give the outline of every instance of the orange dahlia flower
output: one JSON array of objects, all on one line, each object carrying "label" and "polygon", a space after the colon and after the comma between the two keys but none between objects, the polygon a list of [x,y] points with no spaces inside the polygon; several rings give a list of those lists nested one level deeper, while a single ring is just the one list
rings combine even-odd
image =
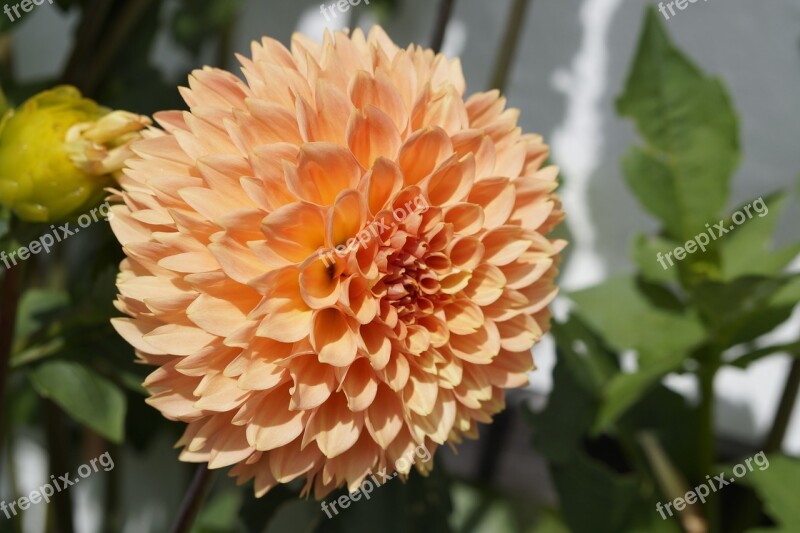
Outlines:
[{"label": "orange dahlia flower", "polygon": [[[111,224],[126,253],[118,279],[118,309],[130,317],[114,320],[115,327],[135,348],[142,362],[159,367],[146,379],[150,403],[170,419],[187,422],[180,459],[217,468],[235,465],[231,472],[241,483],[254,478],[257,496],[301,476],[318,499],[344,484],[354,491],[370,472],[385,469],[407,475],[411,465],[401,459],[423,444],[431,452],[439,444],[477,436],[477,422],[488,423],[504,406],[504,390],[525,384],[533,363],[530,349],[547,329],[558,255],[564,244],[545,237],[563,217],[555,190],[557,168],[541,168],[549,150],[538,135],[523,135],[517,124],[518,113],[494,90],[464,99],[465,85],[460,63],[419,47],[398,48],[379,27],[366,36],[362,32],[326,34],[321,45],[295,34],[290,51],[272,38],[252,45],[252,58],[240,57],[246,82],[227,72],[211,68],[195,71],[181,92],[191,111],[162,112],[154,117],[164,130],[152,129],[132,149]],[[430,461],[414,465],[425,474]]]}]

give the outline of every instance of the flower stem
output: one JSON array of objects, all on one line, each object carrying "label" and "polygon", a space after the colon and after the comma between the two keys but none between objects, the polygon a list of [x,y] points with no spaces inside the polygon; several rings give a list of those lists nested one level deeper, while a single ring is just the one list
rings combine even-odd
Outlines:
[{"label": "flower stem", "polygon": [[7,414],[4,405],[11,356],[12,352],[18,304],[21,290],[22,270],[22,265],[15,265],[6,271],[2,283],[2,292],[0,292],[0,450],[3,444],[6,426],[9,422],[3,417]]},{"label": "flower stem", "polygon": [[[702,369],[699,374],[701,395],[700,414],[700,432],[698,444],[699,468],[698,479],[703,479],[705,475],[711,475],[716,459],[714,413],[715,402],[714,393],[714,379],[718,369],[718,364],[714,362],[707,368]],[[707,498],[706,507],[708,529],[709,533],[715,533],[719,527],[719,501],[713,493]]]},{"label": "flower stem", "polygon": [[[47,447],[49,455],[49,471],[55,475],[59,475],[71,472],[65,443],[70,441],[65,421],[65,416],[58,406],[50,400],[42,400]],[[71,495],[69,489],[56,494],[52,499],[53,506],[51,510],[55,514],[48,515],[48,519],[55,518],[55,530],[59,533],[73,533],[74,529]]]},{"label": "flower stem", "polygon": [[203,463],[197,469],[181,505],[178,516],[172,528],[172,533],[187,533],[189,532],[210,488],[213,477],[210,470],[208,469],[207,464]]},{"label": "flower stem", "polygon": [[[689,489],[688,484],[680,472],[674,465],[659,441],[651,431],[642,431],[637,433],[636,437],[645,454],[650,467],[657,481],[663,495],[671,501],[681,497],[686,494]],[[698,510],[698,505],[689,505],[682,510],[677,512],[678,519],[687,533],[705,533],[707,529],[706,525]]]},{"label": "flower stem", "polygon": [[765,442],[764,447],[764,452],[771,452],[780,451],[790,422],[793,409],[800,393],[800,354],[795,354],[791,367],[778,407],[772,427]]},{"label": "flower stem", "polygon": [[98,44],[97,40],[107,20],[110,11],[113,6],[113,2],[106,0],[92,0],[83,11],[82,19],[78,28],[76,40],[61,78],[62,83],[73,84],[86,93],[82,78],[87,65],[86,58]]},{"label": "flower stem", "polygon": [[509,16],[503,41],[495,63],[495,69],[492,76],[490,88],[499,89],[502,93],[506,86],[507,80],[515,55],[519,39],[525,19],[525,15],[529,4],[529,0],[514,0]]},{"label": "flower stem", "polygon": [[[762,449],[765,453],[780,452],[788,427],[794,406],[797,401],[800,390],[800,353],[794,353],[795,357],[792,363],[778,406],[772,426],[764,442]],[[754,527],[758,525],[762,511],[758,501],[755,497],[750,497],[738,508],[734,523],[748,527]]]},{"label": "flower stem", "polygon": [[440,0],[438,12],[433,34],[431,41],[431,47],[436,53],[440,52],[443,43],[446,30],[452,11],[454,0]]}]

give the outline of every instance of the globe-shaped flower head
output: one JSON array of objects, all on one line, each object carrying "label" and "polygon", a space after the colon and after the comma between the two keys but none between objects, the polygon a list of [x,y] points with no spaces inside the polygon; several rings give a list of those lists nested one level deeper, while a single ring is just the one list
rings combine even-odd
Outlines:
[{"label": "globe-shaped flower head", "polygon": [[[564,244],[545,237],[561,219],[555,167],[541,168],[549,152],[539,136],[520,133],[517,114],[495,90],[466,98],[460,62],[415,46],[400,50],[378,27],[366,39],[362,32],[327,34],[321,45],[296,34],[290,51],[268,37],[252,47],[252,58],[240,57],[246,82],[227,72],[209,68],[194,72],[182,93],[191,111],[156,115],[160,127],[132,147],[137,156],[128,161],[112,226],[127,255],[118,279],[118,309],[131,317],[115,320],[117,329],[136,349],[143,362],[160,367],[146,380],[150,403],[169,418],[187,423],[181,459],[216,468],[235,465],[231,472],[243,482],[254,477],[256,494],[300,477],[319,499],[341,485],[354,490],[371,471],[410,472],[413,450],[477,436],[477,422],[488,422],[504,405],[504,390],[525,384],[533,364],[530,349],[547,329],[558,255]],[[432,465],[419,459],[415,465],[424,474]]]}]

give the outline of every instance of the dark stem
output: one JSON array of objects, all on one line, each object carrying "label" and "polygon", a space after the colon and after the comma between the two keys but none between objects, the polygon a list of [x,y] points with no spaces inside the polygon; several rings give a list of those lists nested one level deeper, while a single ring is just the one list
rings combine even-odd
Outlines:
[{"label": "dark stem", "polygon": [[2,291],[0,295],[0,451],[2,449],[7,421],[5,417],[6,413],[5,405],[6,387],[8,379],[10,361],[12,353],[17,311],[21,289],[22,265],[14,265],[5,272],[2,283]]},{"label": "dark stem", "polygon": [[516,54],[516,50],[525,20],[525,15],[529,4],[529,0],[514,0],[509,16],[503,41],[495,63],[495,68],[492,76],[490,88],[498,89],[502,92],[505,88],[512,63]]},{"label": "dark stem", "polygon": [[13,42],[11,34],[5,33],[0,36],[0,82],[6,86],[11,86],[13,78]]},{"label": "dark stem", "polygon": [[446,30],[452,11],[454,0],[440,0],[439,7],[430,46],[436,53],[440,52],[443,43]]},{"label": "dark stem", "polygon": [[96,46],[102,30],[107,22],[108,15],[114,2],[110,0],[94,0],[83,10],[83,17],[76,33],[77,37],[62,75],[61,82],[77,86],[82,92],[87,93],[86,88],[83,83],[83,72],[87,67],[87,57]]},{"label": "dark stem", "polygon": [[216,52],[217,56],[216,65],[221,69],[227,69],[231,60],[234,56],[232,44],[234,27],[234,21],[228,21],[221,30],[218,39],[219,39]]},{"label": "dark stem", "polygon": [[[17,476],[14,463],[14,451],[13,438],[10,438],[6,449],[7,473],[8,483],[10,488],[11,500],[15,501],[19,499],[20,493],[18,486]],[[14,533],[23,533],[22,526],[22,515],[16,514],[11,516],[11,528]]]},{"label": "dark stem", "polygon": [[[48,400],[43,400],[43,405],[46,437],[49,456],[49,471],[57,477],[66,474],[72,475],[67,455],[67,448],[65,444],[70,441],[64,421],[64,415],[54,403]],[[58,491],[52,499],[52,508],[55,513],[55,530],[59,533],[73,533],[74,527],[70,491],[70,487],[64,487],[64,490]]]},{"label": "dark stem", "polygon": [[[796,353],[790,369],[772,426],[764,442],[762,450],[767,453],[781,451],[782,446],[792,414],[793,408],[796,403],[800,389],[800,353]],[[731,522],[736,524],[746,529],[760,525],[762,511],[757,498],[753,494],[739,506]]]},{"label": "dark stem", "polygon": [[189,532],[210,488],[213,477],[210,470],[208,469],[207,464],[204,463],[199,466],[185,495],[180,508],[178,516],[172,528],[172,533],[187,533]]},{"label": "dark stem", "polygon": [[800,354],[795,354],[791,367],[775,416],[772,427],[765,442],[764,447],[764,452],[775,452],[780,451],[791,419],[793,409],[796,404],[798,396],[800,392]]},{"label": "dark stem", "polygon": [[92,68],[83,76],[84,80],[83,87],[88,95],[92,95],[99,85],[120,49],[125,45],[136,26],[152,4],[154,0],[139,0],[122,3],[120,11],[112,16],[112,20],[104,35],[104,39],[97,48],[91,64]]}]

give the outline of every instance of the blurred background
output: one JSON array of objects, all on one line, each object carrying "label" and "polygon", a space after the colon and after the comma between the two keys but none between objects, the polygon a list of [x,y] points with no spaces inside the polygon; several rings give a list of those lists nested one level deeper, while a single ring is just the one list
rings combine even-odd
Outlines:
[{"label": "blurred background", "polygon": [[[454,0],[441,51],[461,58],[469,94],[502,85],[512,107],[520,108],[523,131],[541,133],[552,146],[551,160],[561,167],[570,248],[561,273],[562,295],[553,307],[556,318],[565,324],[576,304],[568,295],[641,270],[630,254],[636,235],[659,233],[659,220],[647,213],[624,180],[620,160],[640,140],[632,121],[619,115],[614,102],[624,91],[649,3],[641,0]],[[277,489],[259,502],[221,474],[196,527],[196,531],[408,531],[538,532],[555,531],[688,531],[686,522],[659,520],[654,501],[666,501],[650,483],[646,519],[624,520],[640,513],[617,503],[636,498],[619,487],[621,476],[577,496],[568,483],[586,484],[579,474],[560,475],[548,439],[558,442],[575,413],[548,411],[557,357],[555,337],[550,335],[533,350],[538,367],[528,388],[508,395],[509,409],[490,427],[482,427],[481,440],[439,451],[433,477],[381,489],[373,501],[353,506],[340,520],[328,521],[315,503],[297,500],[293,487]],[[287,44],[294,30],[319,39],[325,28],[368,27],[379,22],[398,45],[430,43],[440,9],[438,0],[366,0],[332,21],[321,15],[319,1],[287,0],[57,0],[55,6],[45,2],[16,22],[3,21],[0,51],[3,89],[13,104],[61,80],[73,83],[105,106],[147,114],[162,109],[184,109],[177,91],[191,70],[207,64],[237,71],[234,53],[249,54],[249,42],[266,34]],[[796,243],[800,214],[797,192],[800,169],[800,2],[794,0],[761,1],[696,2],[662,23],[673,42],[707,77],[719,79],[727,90],[739,122],[741,162],[730,178],[729,210],[780,190],[787,191],[782,212],[772,220],[777,248]],[[109,449],[117,468],[98,473],[71,492],[76,532],[166,532],[184,493],[193,469],[178,462],[173,445],[182,429],[165,421],[129,390],[125,444],[112,444],[68,421],[60,444],[70,469]],[[713,423],[718,462],[732,464],[765,448],[790,370],[791,354],[779,350],[748,365],[724,366],[712,380],[716,400]],[[0,501],[37,488],[53,473],[39,401],[19,380],[7,395],[12,427],[0,468]],[[632,468],[614,437],[593,434],[581,440],[581,449],[615,476],[629,475]],[[681,370],[658,376],[671,400],[683,397],[688,414],[701,399],[701,386],[695,373]],[[797,342],[800,314],[791,302],[786,318],[747,342],[751,349]],[[0,516],[0,531],[44,532],[50,507],[37,505],[15,525]],[[751,519],[722,519],[721,531],[737,531],[778,522],[785,532],[800,530],[757,508]],[[793,409],[775,452],[800,457],[800,409]],[[68,255],[103,254],[104,228],[95,228],[76,238]],[[626,301],[609,299],[594,304],[594,314],[625,317]],[[617,353],[622,373],[637,369],[635,350],[608,342]],[[119,361],[134,359],[129,346],[109,339],[103,346]],[[751,494],[736,487],[723,501],[723,510],[735,508]],[[113,296],[113,271],[94,271],[92,279]],[[602,323],[587,312],[585,321],[603,338]],[[797,256],[782,272],[800,272]],[[607,523],[593,514],[623,516]],[[800,477],[787,477],[788,486],[800,487]],[[564,516],[584,512],[586,522]]]}]

